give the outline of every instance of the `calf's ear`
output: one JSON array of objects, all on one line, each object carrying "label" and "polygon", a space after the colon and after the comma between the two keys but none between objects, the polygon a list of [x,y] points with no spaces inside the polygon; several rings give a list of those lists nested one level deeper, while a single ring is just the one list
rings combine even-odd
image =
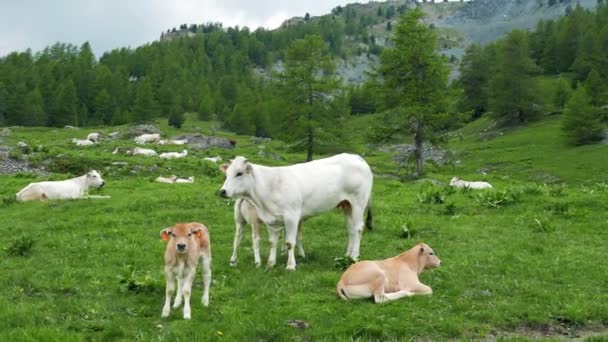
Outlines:
[{"label": "calf's ear", "polygon": [[162,230],[161,229],[160,234],[163,241],[168,242],[170,238],[171,228],[166,228]]},{"label": "calf's ear", "polygon": [[424,247],[420,247],[420,254],[423,254],[424,252]]},{"label": "calf's ear", "polygon": [[251,173],[252,169],[252,167],[251,163],[247,162],[246,167],[245,169],[246,173]]},{"label": "calf's ear", "polygon": [[227,169],[229,166],[229,164],[223,164],[219,166],[219,169],[224,173],[226,173]]}]

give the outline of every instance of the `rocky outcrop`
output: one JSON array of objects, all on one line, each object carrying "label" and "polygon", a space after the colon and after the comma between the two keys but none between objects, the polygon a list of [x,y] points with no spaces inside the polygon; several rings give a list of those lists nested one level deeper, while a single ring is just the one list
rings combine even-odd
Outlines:
[{"label": "rocky outcrop", "polygon": [[128,129],[124,134],[124,137],[129,138],[134,138],[143,134],[155,134],[157,133],[162,135],[162,131],[156,126],[151,124],[141,124],[139,125],[133,126]]},{"label": "rocky outcrop", "polygon": [[181,135],[171,138],[174,140],[188,140],[188,145],[194,148],[202,150],[206,149],[213,148],[231,149],[235,147],[236,141],[229,139],[221,137],[209,136],[198,134],[184,134],[186,135]]}]

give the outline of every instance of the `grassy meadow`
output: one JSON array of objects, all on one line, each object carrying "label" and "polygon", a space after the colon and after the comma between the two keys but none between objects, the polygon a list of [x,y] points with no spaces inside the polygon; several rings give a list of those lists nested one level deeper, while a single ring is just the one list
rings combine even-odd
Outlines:
[{"label": "grassy meadow", "polygon": [[[20,174],[0,177],[0,271],[0,341],[330,341],[484,339],[557,339],[573,337],[600,341],[608,325],[608,173],[608,145],[567,147],[560,135],[558,118],[551,118],[486,139],[484,135],[490,121],[480,120],[458,131],[450,145],[457,159],[452,166],[430,167],[426,177],[446,184],[453,175],[468,180],[488,180],[496,189],[489,191],[459,191],[424,180],[401,182],[394,177],[376,176],[373,190],[374,230],[364,232],[361,248],[362,260],[391,257],[424,240],[442,259],[442,267],[422,274],[421,280],[433,288],[433,296],[407,298],[378,306],[369,301],[344,302],[335,296],[335,286],[342,272],[340,259],[346,251],[347,235],[343,218],[337,210],[307,221],[304,225],[305,259],[299,258],[296,272],[285,272],[286,256],[279,256],[275,269],[254,268],[249,229],[244,236],[237,267],[229,266],[234,231],[233,202],[215,195],[224,179],[217,166],[201,158],[218,154],[227,159],[240,154],[259,164],[282,165],[301,161],[304,155],[290,152],[280,141],[264,142],[264,149],[284,156],[285,162],[258,157],[259,146],[246,137],[214,132],[238,140],[236,150],[197,151],[190,149],[187,159],[166,161],[140,156],[111,155],[115,147],[133,147],[130,140],[105,141],[91,148],[74,148],[69,140],[74,137],[83,138],[95,129],[14,128],[2,144],[15,147],[17,140],[46,147],[30,157],[40,163],[47,163],[55,172],[47,177]],[[165,246],[158,233],[162,228],[187,221],[199,221],[209,226],[213,257],[213,278],[210,307],[201,306],[202,283],[199,269],[193,290],[191,321],[183,321],[181,308],[173,311],[168,319],[160,318],[164,297],[163,255]],[[100,170],[107,185],[91,194],[112,195],[110,200],[97,199],[38,203],[15,203],[13,194],[32,181],[67,178],[91,166]],[[365,157],[377,175],[395,172],[389,155],[355,142],[353,149]],[[189,118],[181,131],[160,125],[168,137],[181,132],[212,133],[212,126]],[[196,176],[195,184],[163,184],[152,181],[157,176],[174,174],[181,177]],[[291,319],[306,321],[310,326],[300,330],[285,323]],[[180,151],[182,146],[153,146],[159,151]],[[267,258],[269,244],[263,231],[262,257]],[[366,126],[362,120],[353,122],[353,129]],[[106,133],[125,128],[101,128]],[[110,165],[118,161],[129,162],[126,166]],[[481,168],[488,169],[485,176],[475,172]]]}]

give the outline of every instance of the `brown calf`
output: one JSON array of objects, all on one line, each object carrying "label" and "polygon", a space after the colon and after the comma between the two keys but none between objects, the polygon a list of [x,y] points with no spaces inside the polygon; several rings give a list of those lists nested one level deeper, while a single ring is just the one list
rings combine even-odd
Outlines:
[{"label": "brown calf", "polygon": [[203,224],[195,222],[189,223],[178,223],[172,227],[163,229],[160,233],[163,240],[168,242],[165,253],[165,262],[166,292],[165,303],[162,312],[162,317],[168,317],[170,310],[170,305],[171,297],[175,290],[175,278],[177,278],[177,293],[175,297],[173,308],[178,308],[181,304],[183,295],[184,301],[184,306],[183,315],[184,319],[191,319],[190,298],[193,279],[194,279],[199,258],[202,260],[202,270],[204,282],[204,288],[202,302],[205,307],[209,304],[209,288],[211,281],[211,252],[210,239],[208,230]]},{"label": "brown calf", "polygon": [[424,243],[420,243],[409,250],[389,259],[358,262],[350,266],[342,276],[337,285],[337,294],[344,300],[352,299],[373,298],[376,303],[380,303],[418,294],[432,294],[432,289],[428,286],[421,283],[418,277],[425,269],[439,267],[441,262],[430,247]]}]

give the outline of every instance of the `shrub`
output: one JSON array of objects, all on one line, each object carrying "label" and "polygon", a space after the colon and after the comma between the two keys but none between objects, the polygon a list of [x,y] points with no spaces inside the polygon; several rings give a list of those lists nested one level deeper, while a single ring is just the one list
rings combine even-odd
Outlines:
[{"label": "shrub", "polygon": [[476,195],[475,199],[478,204],[492,208],[498,208],[502,207],[516,203],[520,200],[520,193],[512,190],[503,190],[501,191],[488,191],[480,193]]},{"label": "shrub", "polygon": [[555,230],[555,228],[548,219],[544,218],[534,218],[532,225],[533,229],[534,229],[539,232],[551,232]]},{"label": "shrub", "polygon": [[523,186],[522,193],[524,194],[534,196],[538,196],[546,194],[548,190],[546,184],[531,184],[524,187]]},{"label": "shrub", "polygon": [[120,289],[124,292],[129,292],[137,294],[148,293],[154,293],[159,291],[156,291],[162,287],[157,283],[152,276],[149,271],[143,272],[138,271],[129,265],[126,269],[124,275],[119,276]]},{"label": "shrub", "polygon": [[555,215],[563,216],[564,217],[568,217],[572,216],[573,212],[572,212],[568,203],[551,203],[547,205],[546,204],[545,209]]},{"label": "shrub", "polygon": [[16,256],[30,256],[34,242],[33,238],[26,236],[22,236],[10,242],[8,246],[4,249],[9,255]]},{"label": "shrub", "polygon": [[344,256],[346,257],[339,257],[334,259],[336,268],[343,271],[347,269],[348,267],[356,262],[357,261],[349,256]]},{"label": "shrub", "polygon": [[567,185],[563,184],[558,184],[560,185],[555,185],[550,187],[548,191],[551,196],[558,197],[562,197],[566,195],[567,187]]},{"label": "shrub", "polygon": [[57,173],[67,173],[78,176],[83,174],[87,172],[92,169],[101,170],[103,166],[102,162],[99,160],[95,160],[83,157],[72,156],[68,155],[64,155],[51,159],[47,168],[49,171]]}]

